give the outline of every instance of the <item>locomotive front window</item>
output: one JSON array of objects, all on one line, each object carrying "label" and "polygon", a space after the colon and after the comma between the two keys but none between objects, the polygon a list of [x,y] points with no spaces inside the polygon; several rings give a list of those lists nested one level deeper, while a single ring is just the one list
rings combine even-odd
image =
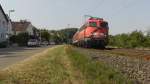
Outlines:
[{"label": "locomotive front window", "polygon": [[107,22],[103,22],[99,25],[104,28],[108,28],[108,23]]},{"label": "locomotive front window", "polygon": [[89,22],[89,26],[92,27],[97,27],[97,23],[95,22]]}]

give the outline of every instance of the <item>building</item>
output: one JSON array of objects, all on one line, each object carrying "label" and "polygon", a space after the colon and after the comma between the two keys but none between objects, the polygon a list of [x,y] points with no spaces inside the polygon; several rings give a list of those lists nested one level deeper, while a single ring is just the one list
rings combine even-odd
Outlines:
[{"label": "building", "polygon": [[10,29],[11,26],[10,21],[8,17],[5,13],[1,5],[0,6],[0,43],[5,42],[7,41],[9,37]]},{"label": "building", "polygon": [[10,18],[9,17],[8,15],[9,22],[8,23],[8,27],[7,31],[8,37],[11,37],[13,34],[12,27],[12,23]]},{"label": "building", "polygon": [[32,23],[25,20],[21,20],[20,22],[12,22],[12,27],[13,33],[14,35],[18,35],[20,33],[27,33],[31,36],[35,35],[34,34],[34,29],[35,27],[31,24]]},{"label": "building", "polygon": [[22,20],[18,22],[12,22],[12,27],[13,35],[17,35],[21,33],[28,33],[31,39],[40,39],[40,32],[36,27],[31,24],[31,22],[24,20]]}]

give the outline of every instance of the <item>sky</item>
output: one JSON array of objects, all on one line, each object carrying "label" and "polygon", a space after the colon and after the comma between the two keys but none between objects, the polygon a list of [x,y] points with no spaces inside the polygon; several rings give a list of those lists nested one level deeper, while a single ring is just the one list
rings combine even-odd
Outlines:
[{"label": "sky", "polygon": [[25,19],[32,22],[33,25],[39,28],[46,28],[51,30],[55,30],[67,27],[78,27],[82,26],[85,21],[85,19],[84,15],[89,15],[104,18],[104,20],[108,21],[109,23],[110,30],[110,34],[115,34],[126,33],[131,32],[135,30],[140,30],[145,31],[149,29],[150,27],[150,20],[149,22],[150,16],[150,0],[0,0],[0,4],[1,4],[6,14],[10,10],[14,9],[15,11],[16,12],[12,12],[10,18],[14,21],[24,20]]}]

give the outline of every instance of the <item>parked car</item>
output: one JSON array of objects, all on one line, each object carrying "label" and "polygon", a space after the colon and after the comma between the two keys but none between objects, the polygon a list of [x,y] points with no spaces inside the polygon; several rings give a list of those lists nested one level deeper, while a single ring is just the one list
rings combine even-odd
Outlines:
[{"label": "parked car", "polygon": [[55,45],[57,43],[53,42],[50,42],[50,45]]},{"label": "parked car", "polygon": [[49,45],[49,42],[45,41],[41,42],[42,45]]},{"label": "parked car", "polygon": [[35,47],[39,46],[39,41],[36,39],[30,39],[27,44],[29,47]]}]

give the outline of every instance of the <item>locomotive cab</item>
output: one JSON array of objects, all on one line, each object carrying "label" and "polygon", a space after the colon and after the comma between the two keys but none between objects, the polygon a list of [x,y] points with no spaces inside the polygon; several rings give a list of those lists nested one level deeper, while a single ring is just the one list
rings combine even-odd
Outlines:
[{"label": "locomotive cab", "polygon": [[98,27],[98,26],[97,22],[94,22],[92,21],[88,23],[88,26],[91,27]]},{"label": "locomotive cab", "polygon": [[102,22],[101,24],[100,22],[100,27],[105,28],[110,28],[108,26],[108,22]]},{"label": "locomotive cab", "polygon": [[[108,23],[102,20],[92,20],[88,22],[88,26],[85,30],[86,34],[85,32],[85,38],[86,40],[83,41],[87,44],[85,45],[89,45],[89,47],[99,47],[103,48],[107,45],[108,41],[108,32],[109,26],[108,28]],[[88,35],[92,35],[88,37],[87,37]],[[87,41],[86,37],[87,38],[89,39]]]},{"label": "locomotive cab", "polygon": [[108,32],[109,28],[108,26],[108,22],[105,21],[101,18],[91,18],[87,20],[87,21],[79,30],[74,36],[73,40],[75,41],[73,42],[76,42],[78,46],[91,47],[99,47],[104,48],[108,43]]},{"label": "locomotive cab", "polygon": [[86,35],[92,35],[90,36],[89,36],[90,38],[101,39],[105,39],[108,35],[108,31],[109,27],[108,26],[108,22],[106,22],[100,19],[101,20],[90,20],[88,21],[88,25],[86,29],[85,30],[86,34],[85,32],[85,36],[86,37],[89,37],[87,36]]}]

